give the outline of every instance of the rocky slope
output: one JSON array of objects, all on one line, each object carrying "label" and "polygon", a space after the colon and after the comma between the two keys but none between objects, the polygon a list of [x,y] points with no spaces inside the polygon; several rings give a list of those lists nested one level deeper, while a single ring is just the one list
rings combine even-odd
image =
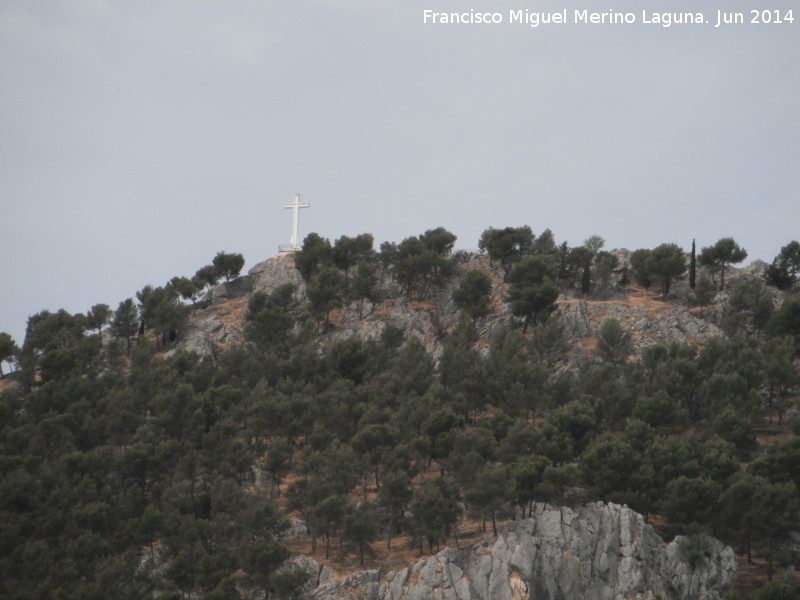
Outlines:
[{"label": "rocky slope", "polygon": [[[490,266],[488,257],[476,253],[456,252],[453,257],[458,273],[443,286],[435,289],[422,301],[407,298],[388,272],[383,274],[379,283],[382,299],[374,305],[366,301],[360,319],[358,302],[351,302],[332,312],[330,322],[317,340],[322,348],[354,335],[367,339],[377,337],[387,325],[395,325],[421,340],[436,358],[442,350],[442,333],[455,325],[459,314],[451,299],[452,292],[458,286],[460,277],[470,269],[480,269],[489,275],[493,283],[493,312],[478,322],[478,332],[484,347],[500,328],[513,324],[513,317],[504,299],[507,289],[501,268]],[[662,302],[656,294],[614,286],[603,300],[580,299],[566,294],[559,297],[557,317],[563,322],[573,359],[585,355],[592,345],[592,335],[607,317],[615,317],[631,332],[634,350],[637,354],[647,346],[658,343],[668,345],[674,342],[700,343],[710,337],[724,335],[721,328],[725,314],[727,293],[719,294],[713,305],[701,311],[688,309],[686,298],[689,289],[685,282],[676,282],[669,302]],[[243,317],[249,296],[256,291],[269,292],[286,283],[296,284],[296,298],[302,308],[307,301],[307,284],[295,268],[290,255],[274,257],[257,264],[245,275],[232,282],[217,285],[203,308],[194,312],[180,336],[179,346],[205,355],[212,355],[230,345],[243,342]],[[765,264],[757,261],[745,269],[729,269],[729,287],[739,279],[761,277]],[[625,269],[629,252],[619,249],[620,269]]]},{"label": "rocky slope", "polygon": [[704,557],[692,568],[681,555],[680,538],[666,544],[640,515],[626,507],[598,502],[577,509],[536,507],[532,518],[507,523],[499,534],[468,548],[447,548],[435,555],[421,559],[412,566],[395,571],[367,570],[343,577],[306,556],[295,560],[312,574],[302,597],[309,600],[359,599],[382,600],[424,600],[432,598],[447,600],[508,600],[532,598],[538,600],[581,599],[590,600],[652,599],[659,598],[716,600],[733,586],[736,574],[736,562],[733,550],[710,538]]}]

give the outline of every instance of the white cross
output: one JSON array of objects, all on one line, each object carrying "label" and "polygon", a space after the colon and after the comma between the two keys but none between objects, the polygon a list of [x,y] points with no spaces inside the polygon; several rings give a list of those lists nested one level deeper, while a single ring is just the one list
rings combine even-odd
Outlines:
[{"label": "white cross", "polygon": [[284,209],[293,209],[293,216],[292,235],[290,241],[291,250],[296,250],[300,248],[298,241],[299,223],[299,209],[311,207],[309,203],[300,203],[300,194],[295,194],[293,202],[284,204]]}]

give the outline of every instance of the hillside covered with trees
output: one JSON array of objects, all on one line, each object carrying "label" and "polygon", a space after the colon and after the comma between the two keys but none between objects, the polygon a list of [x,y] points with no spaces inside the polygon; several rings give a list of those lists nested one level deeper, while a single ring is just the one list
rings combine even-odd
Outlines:
[{"label": "hillside covered with trees", "polygon": [[[747,254],[731,237],[687,253],[673,242],[625,253],[606,251],[600,235],[574,247],[524,226],[485,230],[479,241],[480,256],[454,252],[456,236],[441,227],[375,249],[371,234],[329,240],[311,233],[290,260],[295,278],[260,289],[249,287],[233,301],[223,294],[242,281],[243,256],[221,252],[191,277],[177,276],[162,286],[147,286],[113,309],[99,303],[83,314],[43,311],[30,317],[23,345],[0,333],[0,358],[16,365],[0,382],[0,597],[17,599],[305,597],[309,574],[289,559],[300,552],[353,568],[376,566],[393,547],[421,556],[457,542],[469,523],[494,536],[501,521],[531,515],[535,503],[576,505],[597,500],[629,505],[669,536],[684,535],[683,556],[693,566],[703,561],[708,536],[718,537],[735,548],[744,573],[752,563],[760,592],[751,581],[726,597],[795,598],[800,584],[782,571],[798,567],[796,532],[800,529],[800,423],[796,403],[800,374],[800,243],[792,241],[757,274],[734,273]],[[639,343],[640,329],[612,314],[575,346],[565,330],[564,316],[572,301],[603,305],[635,297],[712,322],[719,334],[669,343]],[[241,336],[200,356],[181,343],[191,324],[227,309]],[[424,312],[436,344],[390,320],[362,335],[341,335],[341,322],[374,320],[402,301]]]}]

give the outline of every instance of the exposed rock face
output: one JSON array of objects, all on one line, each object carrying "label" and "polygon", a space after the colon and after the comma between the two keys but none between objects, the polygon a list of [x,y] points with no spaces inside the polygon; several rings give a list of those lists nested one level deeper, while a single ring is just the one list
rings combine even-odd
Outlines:
[{"label": "exposed rock face", "polygon": [[716,540],[710,540],[709,550],[703,564],[693,569],[681,557],[678,538],[667,545],[639,515],[626,507],[598,502],[578,509],[536,507],[533,518],[508,523],[498,536],[464,550],[448,548],[435,555],[421,559],[411,567],[382,574],[377,570],[362,571],[354,575],[339,577],[330,569],[307,557],[297,560],[313,574],[303,597],[316,600],[367,598],[371,600],[423,600],[434,598],[449,600],[512,600],[529,598],[539,600],[614,600],[629,599],[652,600],[656,598],[716,600],[733,585],[736,573],[735,553]]},{"label": "exposed rock face", "polygon": [[306,287],[301,275],[295,268],[290,258],[275,257],[254,265],[248,274],[230,282],[226,282],[215,286],[203,303],[205,307],[196,311],[190,318],[181,333],[178,346],[205,356],[214,355],[219,347],[244,342],[243,323],[247,302],[252,294],[258,291],[270,293],[286,283],[293,283],[296,287],[295,297],[302,303],[306,300]]},{"label": "exposed rock face", "polygon": [[699,342],[715,336],[724,336],[724,332],[716,324],[696,316],[689,312],[684,304],[659,304],[656,308],[636,303],[635,294],[626,301],[588,302],[580,299],[562,302],[560,312],[569,340],[573,344],[579,343],[581,339],[591,335],[607,318],[615,318],[628,330],[632,333],[632,341],[636,351],[655,344],[669,345],[673,343]]},{"label": "exposed rock face", "polygon": [[305,301],[307,297],[305,283],[301,275],[294,266],[294,262],[290,256],[283,257],[278,256],[259,263],[249,270],[248,275],[253,281],[253,290],[271,293],[283,285],[288,283],[296,286],[296,298],[301,301]]}]

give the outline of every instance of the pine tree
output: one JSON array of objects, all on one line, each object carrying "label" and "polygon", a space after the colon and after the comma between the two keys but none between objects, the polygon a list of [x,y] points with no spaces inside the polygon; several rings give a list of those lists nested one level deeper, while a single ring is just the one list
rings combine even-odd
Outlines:
[{"label": "pine tree", "polygon": [[716,242],[713,246],[702,248],[698,258],[700,266],[707,266],[720,273],[720,281],[719,290],[724,289],[724,281],[725,269],[727,265],[738,263],[744,260],[747,256],[747,252],[737,244],[733,238],[722,238]]}]

